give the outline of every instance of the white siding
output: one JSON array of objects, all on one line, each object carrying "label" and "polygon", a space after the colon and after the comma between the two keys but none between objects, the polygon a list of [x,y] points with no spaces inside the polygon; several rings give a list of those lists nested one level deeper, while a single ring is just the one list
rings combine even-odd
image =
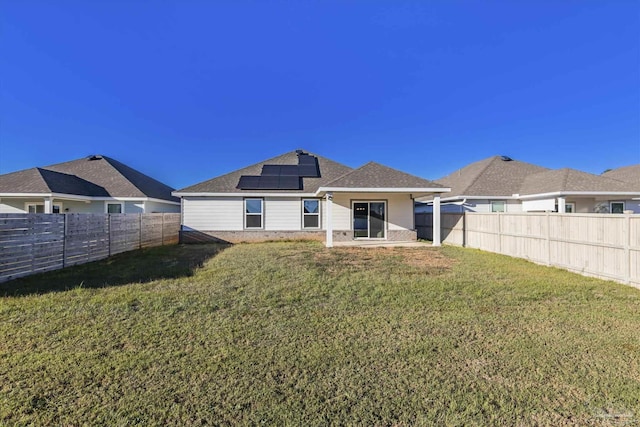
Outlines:
[{"label": "white siding", "polygon": [[144,203],[140,201],[141,202],[129,202],[129,201],[124,203],[124,209],[123,213],[144,213]]},{"label": "white siding", "polygon": [[273,230],[283,230],[292,231],[301,230],[301,218],[302,214],[301,199],[293,198],[270,197],[264,199],[264,229],[268,231]]},{"label": "white siding", "polygon": [[25,213],[25,204],[26,200],[21,200],[23,199],[18,200],[2,199],[0,206],[0,213]]},{"label": "white siding", "polygon": [[555,210],[556,198],[551,199],[533,200],[526,200],[522,202],[522,207],[524,212],[535,211],[549,211],[551,212]]},{"label": "white siding", "polygon": [[243,230],[243,220],[244,216],[243,197],[225,197],[213,198],[201,197],[197,198],[183,197],[183,225],[196,230],[207,231],[234,231]]},{"label": "white siding", "polygon": [[174,205],[169,203],[165,203],[152,201],[145,201],[145,213],[180,213],[180,205]]}]

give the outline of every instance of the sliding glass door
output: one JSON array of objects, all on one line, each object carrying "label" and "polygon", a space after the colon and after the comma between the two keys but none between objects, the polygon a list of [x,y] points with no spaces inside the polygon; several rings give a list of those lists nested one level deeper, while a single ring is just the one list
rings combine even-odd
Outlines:
[{"label": "sliding glass door", "polygon": [[354,238],[363,238],[382,239],[386,238],[386,226],[385,222],[386,212],[386,202],[353,202],[353,220]]}]

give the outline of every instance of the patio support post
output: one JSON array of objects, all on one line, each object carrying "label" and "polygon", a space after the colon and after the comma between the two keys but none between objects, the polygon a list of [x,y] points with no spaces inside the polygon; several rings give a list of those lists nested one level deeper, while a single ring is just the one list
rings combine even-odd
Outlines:
[{"label": "patio support post", "polygon": [[564,197],[558,197],[557,201],[558,203],[558,213],[566,213],[566,198]]},{"label": "patio support post", "polygon": [[44,200],[44,213],[50,214],[53,213],[52,198],[53,197],[45,197]]},{"label": "patio support post", "polygon": [[433,217],[432,240],[432,246],[441,246],[441,223],[440,200],[440,195],[434,195],[433,202]]},{"label": "patio support post", "polygon": [[326,195],[326,235],[326,239],[325,246],[329,248],[333,247],[333,238],[332,215],[332,204],[333,194],[329,191]]}]

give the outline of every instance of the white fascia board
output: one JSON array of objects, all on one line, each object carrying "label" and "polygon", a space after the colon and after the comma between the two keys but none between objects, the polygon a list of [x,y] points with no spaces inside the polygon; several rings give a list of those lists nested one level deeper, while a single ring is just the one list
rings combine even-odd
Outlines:
[{"label": "white fascia board", "polygon": [[360,188],[330,187],[321,187],[317,190],[316,194],[331,192],[358,193],[356,192],[369,193],[440,193],[451,192],[450,188],[375,188],[370,188],[366,187]]},{"label": "white fascia board", "polygon": [[0,193],[0,197],[5,198],[52,198],[66,200],[77,200],[86,201],[91,200],[91,197],[87,196],[76,195],[60,193]]},{"label": "white fascia board", "polygon": [[177,202],[154,198],[142,197],[101,197],[77,195],[62,193],[0,193],[0,197],[9,198],[13,197],[18,198],[52,198],[62,200],[78,200],[87,202],[92,201],[151,201],[176,205],[180,205],[180,202]]},{"label": "white fascia board", "polygon": [[547,198],[551,197],[574,196],[615,196],[632,197],[640,195],[640,192],[595,192],[587,191],[583,192],[579,191],[568,191],[566,192],[557,192],[543,193],[527,195],[522,195],[517,198],[520,199],[528,199]]},{"label": "white fascia board", "polygon": [[197,192],[172,192],[172,195],[176,197],[289,197],[293,198],[308,197],[314,197],[317,195],[314,193],[245,193],[219,193]]},{"label": "white fascia board", "polygon": [[6,197],[11,198],[9,197],[24,198],[45,197],[52,197],[54,193],[0,193],[0,197]]},{"label": "white fascia board", "polygon": [[[460,195],[462,196],[457,196],[451,197],[441,198],[441,202],[448,202],[462,200],[516,200],[520,198],[512,196],[468,196]],[[425,200],[420,200],[421,202],[426,203],[432,203],[432,199]]]}]

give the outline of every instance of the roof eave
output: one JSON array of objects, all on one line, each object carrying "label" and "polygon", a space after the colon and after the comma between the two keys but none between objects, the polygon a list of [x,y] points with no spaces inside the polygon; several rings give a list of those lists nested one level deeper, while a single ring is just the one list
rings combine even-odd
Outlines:
[{"label": "roof eave", "polygon": [[551,197],[574,196],[621,196],[630,197],[639,196],[640,192],[621,192],[599,191],[556,191],[558,192],[538,193],[531,194],[525,195],[521,195],[517,198],[523,200],[540,198],[545,197]]},{"label": "roof eave", "polygon": [[424,187],[399,187],[395,188],[391,187],[380,188],[364,187],[321,187],[316,191],[316,195],[322,195],[328,192],[345,193],[403,193],[420,194],[443,193],[450,192],[451,188],[439,187],[432,188]]}]

